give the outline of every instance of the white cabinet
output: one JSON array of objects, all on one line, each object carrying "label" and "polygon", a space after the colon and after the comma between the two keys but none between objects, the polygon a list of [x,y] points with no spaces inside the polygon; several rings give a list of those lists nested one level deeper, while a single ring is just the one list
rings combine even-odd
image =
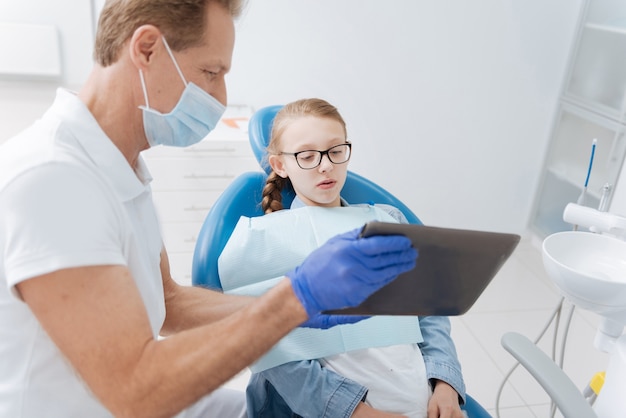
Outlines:
[{"label": "white cabinet", "polygon": [[247,136],[247,121],[250,111],[245,108],[230,108],[214,132],[198,144],[188,148],[156,147],[143,152],[143,156],[153,176],[152,187],[155,205],[160,218],[165,245],[167,249],[173,278],[182,284],[191,285],[191,271],[194,248],[201,226],[213,203],[230,182],[241,173],[248,171],[260,171],[260,167],[253,155]]},{"label": "white cabinet", "polygon": [[[62,74],[54,80],[60,81],[63,86],[74,88],[83,84],[93,64],[92,55],[94,40],[94,7],[91,1],[79,0],[28,0],[12,1],[0,1],[0,22],[7,24],[41,25],[53,27],[57,30],[58,42],[60,50],[60,67]],[[18,43],[22,49],[28,44],[20,39],[10,39],[0,38],[1,43]],[[15,75],[12,79],[25,80],[34,79],[27,73]],[[24,49],[24,54],[34,54],[36,50]],[[0,60],[6,60],[7,56],[1,56]]]},{"label": "white cabinet", "polygon": [[[605,185],[609,185],[611,191],[615,188],[626,153],[626,142],[624,135],[626,128],[626,2],[613,0],[589,0],[585,5],[560,100],[541,183],[537,195],[532,222],[533,230],[542,237],[558,231],[568,230],[573,227],[562,220],[562,214],[567,203],[577,201],[582,192],[587,175],[593,140],[597,140],[592,169],[589,179],[585,205],[598,208]],[[607,203],[612,197],[608,194]]]},{"label": "white cabinet", "polygon": [[595,108],[600,112],[614,119],[623,119],[625,114],[626,82],[626,20],[620,22],[609,18],[608,22],[616,22],[623,26],[614,26],[609,23],[600,24],[591,22],[583,23],[577,54],[573,63],[571,74],[567,88],[565,92],[565,97],[578,101],[583,105]]}]

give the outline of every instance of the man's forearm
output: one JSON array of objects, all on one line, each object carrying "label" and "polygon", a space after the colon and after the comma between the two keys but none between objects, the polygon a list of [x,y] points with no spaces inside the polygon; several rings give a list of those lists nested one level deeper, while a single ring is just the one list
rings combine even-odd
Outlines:
[{"label": "man's forearm", "polygon": [[252,297],[231,295],[226,295],[218,291],[204,288],[178,285],[172,282],[166,289],[166,316],[161,335],[168,336],[182,331],[191,329],[218,321],[243,308],[256,299]]},{"label": "man's forearm", "polygon": [[243,296],[225,295],[219,291],[199,287],[183,286],[177,284],[171,276],[168,254],[164,246],[161,252],[160,266],[166,310],[166,317],[160,333],[164,336],[169,336],[182,331],[191,329],[218,321],[234,313],[250,303],[256,298]]},{"label": "man's forearm", "polygon": [[[135,380],[139,382],[150,382],[155,385],[146,385],[142,392],[147,389],[150,396],[135,400],[141,404],[135,404],[136,410],[147,416],[172,415],[217,388],[258,358],[287,333],[307,318],[306,313],[293,293],[290,282],[286,280],[264,295],[237,312],[217,322],[180,333],[174,337],[159,341],[154,341],[147,345],[138,363]],[[179,389],[186,388],[185,392]]]}]

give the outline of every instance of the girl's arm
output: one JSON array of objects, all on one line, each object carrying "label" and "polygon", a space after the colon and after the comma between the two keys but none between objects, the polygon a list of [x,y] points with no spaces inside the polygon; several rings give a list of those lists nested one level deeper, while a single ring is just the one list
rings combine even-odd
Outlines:
[{"label": "girl's arm", "polygon": [[420,326],[423,338],[423,342],[418,344],[422,353],[425,363],[427,376],[434,388],[437,381],[442,381],[454,388],[461,400],[461,404],[465,402],[465,386],[462,375],[461,367],[451,335],[451,328],[449,318],[438,316],[427,316],[425,317],[419,317]]}]

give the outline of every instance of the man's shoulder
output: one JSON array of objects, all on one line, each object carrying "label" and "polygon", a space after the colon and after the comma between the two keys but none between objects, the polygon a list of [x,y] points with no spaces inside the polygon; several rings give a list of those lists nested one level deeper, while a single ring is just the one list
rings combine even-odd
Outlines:
[{"label": "man's shoulder", "polygon": [[16,178],[27,172],[41,171],[44,176],[49,175],[58,170],[62,171],[73,170],[79,175],[90,172],[88,160],[79,147],[74,147],[62,138],[67,133],[63,133],[63,122],[55,119],[43,118],[32,125],[0,146],[0,190]]}]

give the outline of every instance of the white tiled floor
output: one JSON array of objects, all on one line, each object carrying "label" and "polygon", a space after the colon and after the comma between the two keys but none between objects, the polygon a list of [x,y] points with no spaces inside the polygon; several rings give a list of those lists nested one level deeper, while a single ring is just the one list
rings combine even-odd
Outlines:
[{"label": "white tiled floor", "polygon": [[[511,257],[505,264],[470,311],[463,316],[451,318],[454,338],[463,370],[468,392],[495,418],[497,393],[504,377],[515,363],[515,359],[501,346],[500,339],[506,332],[515,331],[535,340],[546,325],[560,300],[559,295],[544,271],[540,251],[540,241],[529,233],[522,240]],[[581,391],[596,372],[605,370],[609,357],[592,346],[599,317],[592,313],[576,309],[570,325],[564,359],[564,370]],[[548,418],[550,414],[549,398],[541,387],[524,368],[517,366],[503,389],[499,404],[501,418]],[[538,345],[547,353],[551,355],[554,322]],[[249,375],[244,372],[228,383],[229,387],[244,389]],[[561,317],[565,317],[571,306],[566,303]],[[557,350],[559,354],[562,333],[558,334]],[[565,322],[562,318],[561,330]],[[562,416],[557,412],[556,417]]]},{"label": "white tiled floor", "polygon": [[[461,317],[452,318],[453,335],[464,371],[468,392],[495,417],[496,413],[496,395],[504,377],[516,361],[500,344],[501,335],[509,331],[515,331],[533,340],[537,338],[548,322],[560,300],[560,296],[543,269],[539,240],[528,234],[522,240],[515,251],[470,311]],[[609,356],[593,347],[593,342],[599,318],[596,314],[575,309],[569,329],[564,358],[564,370],[578,388],[584,388],[595,373],[605,370]],[[500,398],[500,416],[504,418],[546,418],[550,416],[549,398],[542,388],[524,368],[518,367],[509,378]],[[548,355],[552,353],[554,322],[538,344]],[[565,303],[562,313],[561,330],[565,327],[565,317],[571,308],[571,304]],[[557,341],[557,353],[559,353],[562,336],[560,331]]]}]

